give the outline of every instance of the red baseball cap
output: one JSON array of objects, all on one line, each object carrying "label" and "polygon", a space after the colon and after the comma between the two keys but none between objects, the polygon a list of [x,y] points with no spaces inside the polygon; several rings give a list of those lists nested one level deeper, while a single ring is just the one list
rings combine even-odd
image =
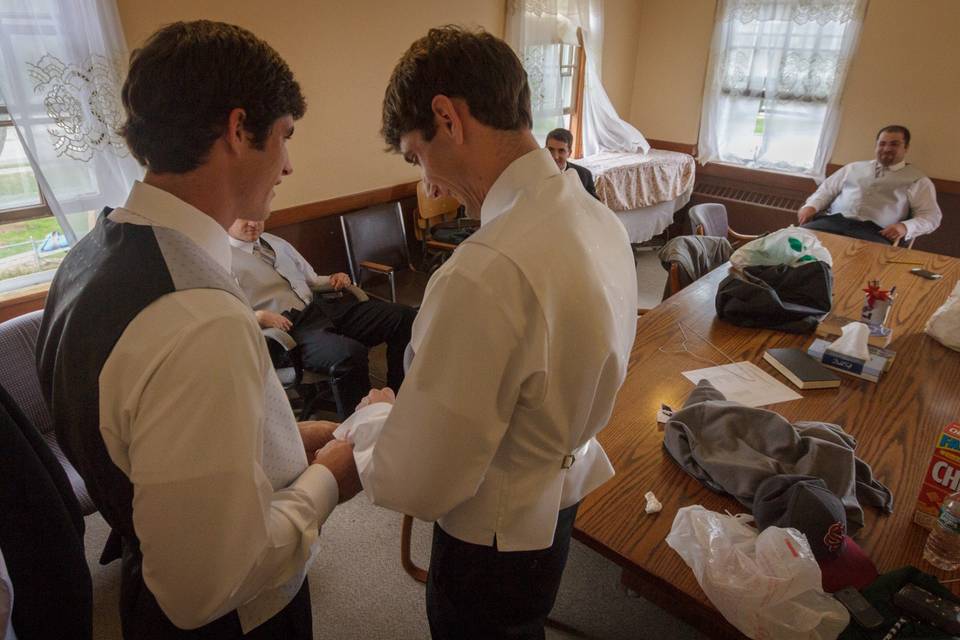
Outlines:
[{"label": "red baseball cap", "polygon": [[762,530],[770,526],[796,529],[805,535],[821,570],[823,590],[831,593],[850,586],[860,589],[870,584],[879,575],[876,567],[859,546],[846,533],[846,513],[841,500],[829,490],[822,479],[803,475],[777,475],[769,478],[760,484],[755,495],[753,512],[758,529]]}]

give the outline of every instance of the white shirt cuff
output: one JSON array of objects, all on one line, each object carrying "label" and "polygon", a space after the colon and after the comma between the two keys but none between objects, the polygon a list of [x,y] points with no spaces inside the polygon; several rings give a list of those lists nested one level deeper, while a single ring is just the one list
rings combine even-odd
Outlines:
[{"label": "white shirt cuff", "polygon": [[337,505],[339,501],[339,488],[336,479],[328,468],[320,464],[310,464],[304,472],[294,481],[293,486],[303,490],[310,497],[318,517],[318,524],[322,525],[329,515]]}]

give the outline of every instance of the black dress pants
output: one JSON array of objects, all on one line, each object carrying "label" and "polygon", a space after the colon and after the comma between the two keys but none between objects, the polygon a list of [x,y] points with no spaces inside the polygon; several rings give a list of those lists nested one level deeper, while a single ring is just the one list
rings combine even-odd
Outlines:
[{"label": "black dress pants", "polygon": [[124,640],[271,640],[275,639],[292,640],[313,640],[311,602],[308,581],[304,580],[302,587],[287,606],[270,619],[244,635],[237,612],[233,611],[197,629],[185,630],[176,627],[163,612],[156,599],[145,584],[142,575],[142,559],[137,542],[125,543],[123,547],[120,606],[121,625]]},{"label": "black dress pants", "polygon": [[477,545],[462,541],[448,534],[438,525],[434,526],[431,558],[428,574],[426,598],[427,613],[433,640],[540,640],[545,637],[544,628],[545,621],[554,604],[568,555],[571,534],[579,503],[559,512],[553,545],[546,549],[533,551],[501,552],[494,546]]},{"label": "black dress pants", "polygon": [[882,244],[891,244],[889,240],[880,234],[882,227],[870,221],[863,221],[846,217],[840,214],[833,214],[825,215],[821,214],[809,222],[803,224],[802,228],[822,231]]},{"label": "black dress pants", "polygon": [[351,297],[348,302],[345,297],[336,302],[315,301],[300,312],[286,312],[294,324],[290,333],[300,346],[300,354],[303,366],[308,369],[325,372],[335,363],[345,360],[339,372],[343,376],[342,395],[346,413],[352,413],[359,401],[370,391],[368,349],[381,343],[387,343],[387,385],[397,392],[404,378],[403,355],[410,338],[412,324],[417,311],[408,306],[371,299],[362,303]]}]

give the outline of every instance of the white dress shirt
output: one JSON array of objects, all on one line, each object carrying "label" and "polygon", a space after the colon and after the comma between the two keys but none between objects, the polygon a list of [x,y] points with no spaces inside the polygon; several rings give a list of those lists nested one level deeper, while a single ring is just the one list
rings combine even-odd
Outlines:
[{"label": "white dress shirt", "polygon": [[827,178],[806,202],[804,206],[813,206],[818,212],[828,209],[832,213],[855,219],[873,222],[883,228],[901,221],[907,229],[906,240],[934,231],[939,226],[942,216],[936,197],[936,190],[931,180],[914,167],[903,162],[887,167],[874,160],[847,164]]},{"label": "white dress shirt", "polygon": [[637,293],[635,267],[626,231],[614,213],[585,192],[576,172],[561,173],[546,150],[538,149],[518,158],[499,176],[482,205],[480,229],[464,242],[430,280],[411,334],[412,362],[395,404],[377,403],[359,410],[339,430],[355,443],[355,455],[365,490],[375,503],[428,521],[437,520],[445,531],[464,541],[510,551],[541,549],[551,546],[559,510],[571,506],[614,474],[611,464],[594,436],[606,425],[625,374],[635,334]]},{"label": "white dress shirt", "polygon": [[[132,320],[109,355],[99,377],[101,433],[112,461],[128,476],[134,488],[133,521],[141,545],[144,580],[166,615],[180,628],[195,628],[237,609],[245,632],[270,618],[287,604],[300,585],[320,526],[338,502],[337,482],[326,467],[308,464],[296,422],[272,366],[256,318],[243,301],[220,289],[187,289],[158,298]],[[165,191],[137,182],[125,206],[109,215],[112,221],[167,227],[184,234],[230,273],[230,248],[225,231],[209,217]]]}]

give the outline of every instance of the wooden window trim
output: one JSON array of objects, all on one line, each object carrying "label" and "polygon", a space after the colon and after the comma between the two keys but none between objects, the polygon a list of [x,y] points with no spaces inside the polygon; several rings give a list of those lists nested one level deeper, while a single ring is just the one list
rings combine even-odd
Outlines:
[{"label": "wooden window trim", "polygon": [[570,124],[570,130],[573,136],[573,147],[570,155],[575,159],[581,158],[583,154],[582,130],[583,126],[583,104],[586,66],[586,54],[583,37],[582,29],[578,27],[577,32],[578,45],[577,50],[576,75],[573,84],[574,88]]}]

